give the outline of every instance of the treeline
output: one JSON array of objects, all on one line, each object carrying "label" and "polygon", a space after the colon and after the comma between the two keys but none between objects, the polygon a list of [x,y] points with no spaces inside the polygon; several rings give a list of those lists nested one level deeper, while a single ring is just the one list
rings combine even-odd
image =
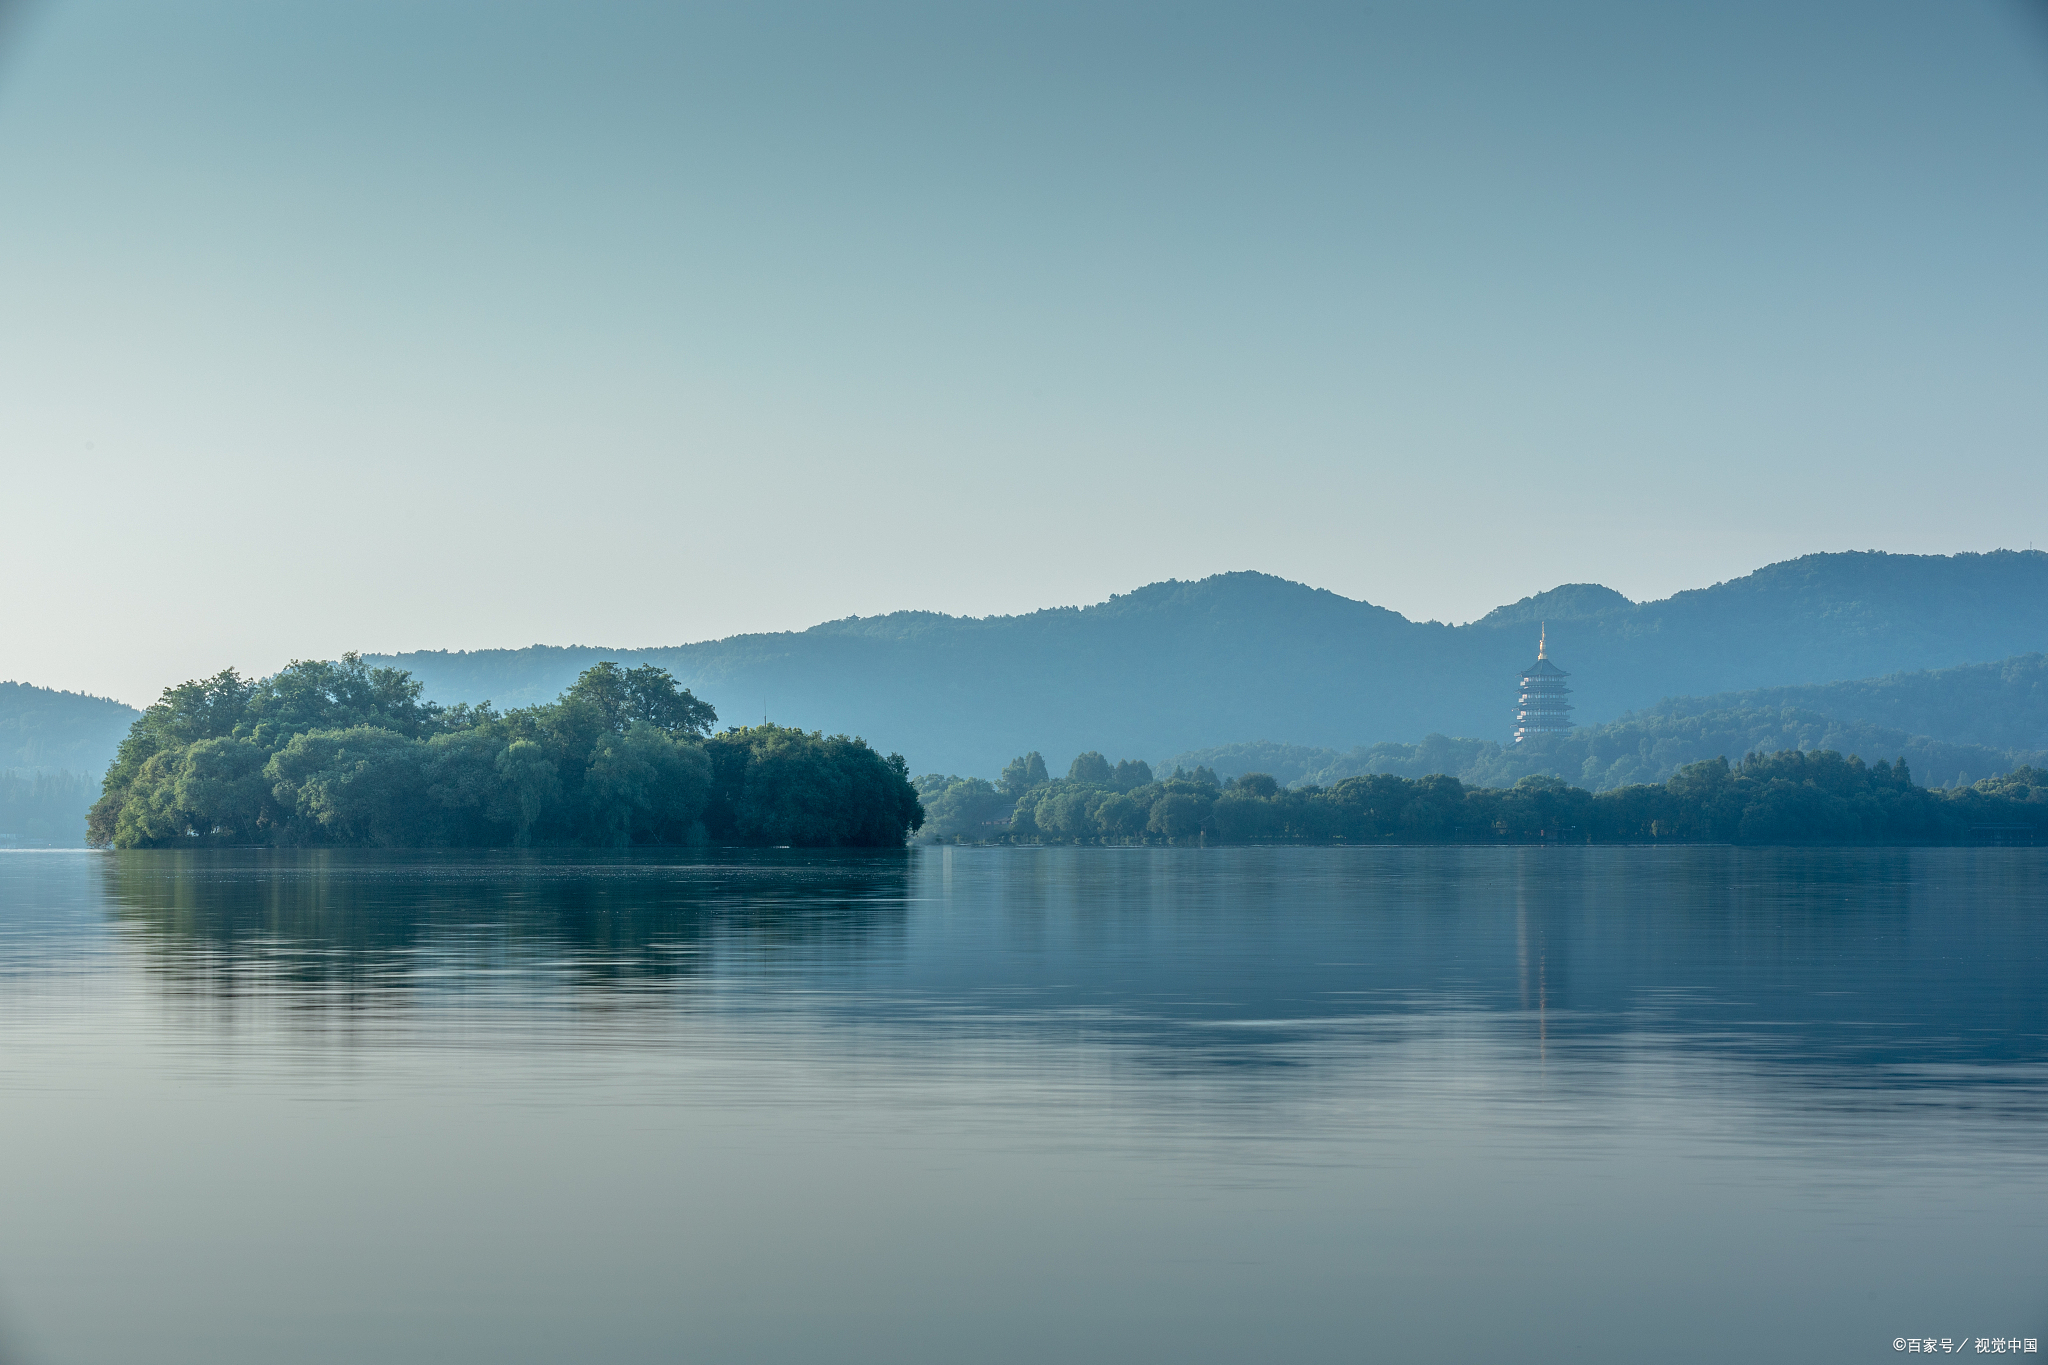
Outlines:
[{"label": "treeline", "polygon": [[1250,772],[1225,783],[1205,766],[1157,781],[1144,763],[1108,766],[1099,754],[1082,754],[1064,779],[1051,780],[1036,753],[1013,762],[999,782],[928,776],[918,782],[932,815],[927,838],[1022,842],[1321,843],[1725,842],[1766,845],[2048,843],[2048,771],[2028,767],[1960,789],[1933,790],[1915,785],[1904,760],[1869,765],[1831,750],[1750,754],[1735,766],[1720,758],[1688,764],[1663,784],[1639,784],[1596,794],[1549,776],[1528,776],[1505,788],[1469,786],[1453,776],[1361,775],[1326,786],[1283,788],[1272,775]]},{"label": "treeline", "polygon": [[205,844],[412,846],[731,844],[812,846],[899,846],[924,818],[902,757],[877,755],[863,740],[764,724],[712,733],[717,714],[659,667],[593,666],[552,703],[498,713],[488,704],[447,708],[421,700],[422,685],[401,670],[369,667],[355,654],[336,662],[297,662],[268,679],[244,680],[234,670],[166,690],[124,738],[87,821],[87,842],[123,848]]},{"label": "treeline", "polygon": [[[927,810],[927,837],[971,840],[1044,837],[1070,842],[1095,838],[1128,839],[1151,833],[1168,837],[1185,836],[1181,828],[1148,830],[1153,808],[1168,796],[1184,796],[1200,788],[1213,794],[1218,780],[1204,768],[1192,783],[1182,773],[1165,783],[1157,782],[1147,762],[1126,760],[1112,767],[1100,753],[1091,751],[1075,758],[1065,779],[1052,781],[1041,755],[1034,752],[1013,760],[994,783],[982,779],[929,775],[918,779],[918,790]],[[1173,821],[1179,806],[1167,806],[1160,811],[1161,821]]]}]

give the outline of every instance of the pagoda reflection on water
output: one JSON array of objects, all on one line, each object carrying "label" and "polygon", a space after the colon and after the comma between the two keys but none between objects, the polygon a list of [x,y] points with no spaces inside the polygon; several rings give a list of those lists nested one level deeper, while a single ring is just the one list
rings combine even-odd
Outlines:
[{"label": "pagoda reflection on water", "polygon": [[1539,652],[1536,662],[1523,672],[1515,715],[1517,723],[1513,741],[1519,745],[1528,736],[1568,732],[1573,726],[1568,714],[1573,708],[1565,699],[1570,690],[1563,680],[1568,674],[1547,659],[1547,623],[1543,624],[1539,637]]}]

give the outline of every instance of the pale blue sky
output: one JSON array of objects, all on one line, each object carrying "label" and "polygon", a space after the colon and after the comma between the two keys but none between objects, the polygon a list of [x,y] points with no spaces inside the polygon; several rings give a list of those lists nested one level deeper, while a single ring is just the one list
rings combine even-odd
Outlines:
[{"label": "pale blue sky", "polygon": [[2048,24],[2016,2],[995,6],[46,0],[0,52],[0,440],[8,486],[0,676],[148,701],[163,684],[230,664],[266,672],[294,655],[535,643],[666,644],[914,606],[975,615],[1095,600],[1149,581],[1251,567],[1448,621],[1569,580],[1655,597],[1819,548],[1944,552],[2048,542]]}]

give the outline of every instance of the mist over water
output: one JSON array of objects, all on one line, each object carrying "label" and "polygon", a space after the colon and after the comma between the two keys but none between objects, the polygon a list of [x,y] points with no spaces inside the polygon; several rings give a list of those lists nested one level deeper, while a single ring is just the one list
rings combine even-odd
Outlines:
[{"label": "mist over water", "polygon": [[996,1360],[1729,1359],[1872,1360],[1902,1337],[2045,1335],[2048,1167],[2048,914],[2044,850],[1441,849],[937,849],[869,854],[0,853],[0,1343],[12,1361]]}]

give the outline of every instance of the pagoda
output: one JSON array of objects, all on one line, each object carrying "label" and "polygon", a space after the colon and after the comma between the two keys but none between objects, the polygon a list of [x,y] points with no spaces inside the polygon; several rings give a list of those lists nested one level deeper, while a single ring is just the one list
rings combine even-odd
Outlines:
[{"label": "pagoda", "polygon": [[1539,652],[1536,662],[1523,671],[1515,716],[1518,724],[1513,740],[1518,744],[1529,736],[1562,733],[1573,727],[1568,715],[1573,708],[1565,699],[1570,690],[1562,680],[1569,675],[1547,659],[1547,622],[1539,634]]}]

